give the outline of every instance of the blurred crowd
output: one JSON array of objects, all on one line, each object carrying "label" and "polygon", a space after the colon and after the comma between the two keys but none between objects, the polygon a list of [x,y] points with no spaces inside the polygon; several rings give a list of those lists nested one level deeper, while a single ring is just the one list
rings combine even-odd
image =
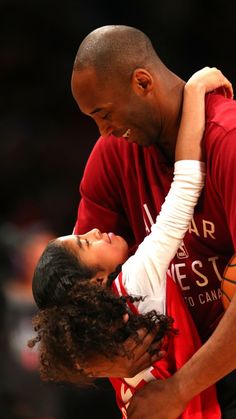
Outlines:
[{"label": "blurred crowd", "polygon": [[79,198],[79,184],[87,157],[97,137],[97,130],[93,122],[80,114],[72,97],[70,89],[71,70],[77,49],[83,37],[94,28],[107,24],[125,24],[138,27],[149,35],[166,64],[184,79],[190,77],[193,72],[206,65],[219,67],[236,87],[236,68],[233,48],[234,44],[235,10],[234,2],[230,1],[224,4],[218,0],[181,0],[177,2],[169,0],[162,1],[147,0],[144,7],[138,8],[135,1],[119,1],[114,12],[109,1],[75,1],[59,2],[55,0],[0,0],[1,23],[0,28],[0,78],[1,90],[0,113],[0,180],[1,196],[0,231],[0,419],[112,419],[120,417],[116,407],[113,393],[107,380],[101,380],[97,387],[82,390],[68,386],[41,383],[37,370],[37,354],[26,347],[27,339],[33,335],[31,319],[36,310],[31,291],[31,283],[34,267],[43,249],[49,240],[59,235],[68,234],[73,230]]}]

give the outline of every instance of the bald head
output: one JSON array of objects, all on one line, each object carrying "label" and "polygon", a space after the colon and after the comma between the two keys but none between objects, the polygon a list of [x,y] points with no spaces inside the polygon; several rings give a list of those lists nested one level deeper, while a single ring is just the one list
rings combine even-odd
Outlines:
[{"label": "bald head", "polygon": [[113,135],[122,137],[128,132],[130,141],[146,146],[154,143],[162,137],[165,144],[167,138],[169,142],[176,138],[182,101],[183,81],[163,64],[156,52],[149,38],[141,31],[132,27],[120,25],[111,25],[98,28],[87,35],[81,44],[77,53],[72,74],[71,85],[73,95],[81,111],[94,119],[103,137]]},{"label": "bald head", "polygon": [[101,27],[91,32],[82,42],[77,53],[74,65],[74,70],[79,71],[90,68],[95,70],[97,74],[105,74],[119,73],[124,75],[131,74],[135,69],[140,67],[150,69],[154,66],[161,65],[161,62],[155,51],[149,38],[141,31],[132,27],[120,25],[110,25]]}]

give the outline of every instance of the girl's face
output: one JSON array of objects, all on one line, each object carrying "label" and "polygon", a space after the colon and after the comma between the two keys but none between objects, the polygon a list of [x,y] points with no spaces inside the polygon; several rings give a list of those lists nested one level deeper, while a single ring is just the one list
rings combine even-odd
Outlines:
[{"label": "girl's face", "polygon": [[[89,267],[99,267],[98,276],[107,277],[110,273],[114,272],[119,264],[123,264],[128,257],[128,246],[125,240],[120,236],[116,235],[113,233],[101,233],[99,229],[94,229],[82,235],[70,235],[61,237],[57,239],[60,243],[66,247],[76,255],[78,256],[82,263]],[[102,281],[102,285],[105,285],[106,281],[104,279],[104,284]]]}]

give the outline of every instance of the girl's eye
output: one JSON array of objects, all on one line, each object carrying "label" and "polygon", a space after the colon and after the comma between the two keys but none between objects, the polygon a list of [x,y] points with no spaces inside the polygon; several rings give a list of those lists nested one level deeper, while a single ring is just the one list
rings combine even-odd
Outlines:
[{"label": "girl's eye", "polygon": [[88,246],[90,245],[90,244],[88,240],[86,239],[85,239],[87,247]]}]

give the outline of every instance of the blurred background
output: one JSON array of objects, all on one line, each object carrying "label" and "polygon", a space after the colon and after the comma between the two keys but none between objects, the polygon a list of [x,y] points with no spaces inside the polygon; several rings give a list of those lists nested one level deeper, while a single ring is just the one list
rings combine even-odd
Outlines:
[{"label": "blurred background", "polygon": [[36,309],[31,297],[31,280],[34,267],[44,247],[51,238],[72,232],[79,200],[79,184],[87,158],[98,136],[97,128],[92,121],[80,113],[71,95],[70,80],[73,63],[80,42],[92,29],[107,24],[125,24],[137,27],[149,35],[160,56],[169,68],[186,80],[196,71],[205,66],[216,66],[236,85],[235,42],[236,4],[233,0],[223,3],[218,0],[147,0],[143,3],[121,0],[114,5],[107,1],[73,0],[62,1],[50,0],[0,0],[0,189],[1,193],[0,232],[0,419],[111,419],[120,417],[115,404],[114,396],[107,381],[102,379],[96,389],[80,390],[67,386],[42,384],[37,374],[37,358],[35,353],[26,349],[25,343],[32,334],[31,318]]}]

